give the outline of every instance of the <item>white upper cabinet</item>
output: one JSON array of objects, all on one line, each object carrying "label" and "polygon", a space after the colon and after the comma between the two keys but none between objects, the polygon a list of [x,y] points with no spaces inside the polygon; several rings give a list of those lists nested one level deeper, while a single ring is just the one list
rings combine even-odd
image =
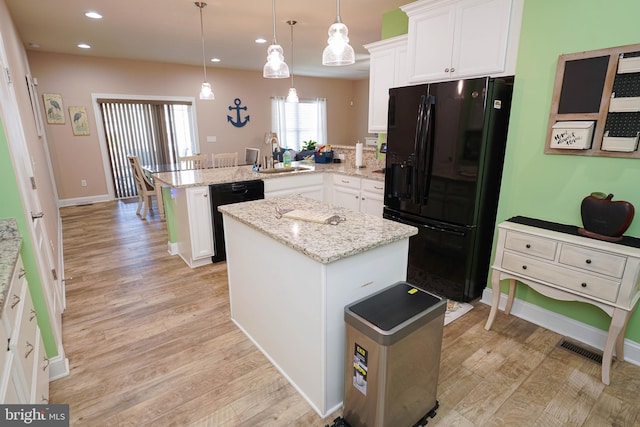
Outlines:
[{"label": "white upper cabinet", "polygon": [[400,7],[409,17],[407,64],[410,84],[490,75],[495,76],[515,74],[515,67],[523,4],[523,0],[473,0],[419,1]]},{"label": "white upper cabinet", "polygon": [[407,48],[407,35],[403,35],[364,45],[370,53],[369,105],[368,128],[369,133],[387,133],[388,94],[389,88],[408,85],[408,76],[406,64]]}]

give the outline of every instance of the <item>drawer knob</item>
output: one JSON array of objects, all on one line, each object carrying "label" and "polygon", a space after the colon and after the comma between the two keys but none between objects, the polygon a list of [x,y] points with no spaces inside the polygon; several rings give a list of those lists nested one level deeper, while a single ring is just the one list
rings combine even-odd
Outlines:
[{"label": "drawer knob", "polygon": [[584,288],[588,287],[587,286],[587,283],[583,282],[582,284],[581,282],[581,286]]},{"label": "drawer knob", "polygon": [[524,264],[522,267],[523,270],[526,270],[527,268],[526,264],[525,266]]},{"label": "drawer knob", "polygon": [[531,248],[531,245],[530,244],[526,244],[526,248],[529,249]]},{"label": "drawer knob", "polygon": [[587,264],[591,264],[593,262],[589,259],[587,259],[586,262]]}]

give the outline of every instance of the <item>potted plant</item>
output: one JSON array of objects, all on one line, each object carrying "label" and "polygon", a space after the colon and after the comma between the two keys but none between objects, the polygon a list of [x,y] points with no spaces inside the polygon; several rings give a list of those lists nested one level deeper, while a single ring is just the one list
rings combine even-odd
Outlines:
[{"label": "potted plant", "polygon": [[317,142],[310,139],[310,140],[307,141],[303,141],[303,146],[302,144],[301,150],[296,156],[296,160],[302,160],[310,157],[314,155]]}]

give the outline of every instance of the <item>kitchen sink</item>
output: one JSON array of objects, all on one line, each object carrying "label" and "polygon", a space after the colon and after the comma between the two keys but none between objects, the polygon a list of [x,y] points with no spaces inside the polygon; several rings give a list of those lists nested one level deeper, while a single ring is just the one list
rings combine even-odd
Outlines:
[{"label": "kitchen sink", "polygon": [[291,167],[287,167],[268,169],[262,169],[258,172],[261,174],[277,174],[290,173],[297,172],[312,171],[313,169],[305,167],[295,166]]}]

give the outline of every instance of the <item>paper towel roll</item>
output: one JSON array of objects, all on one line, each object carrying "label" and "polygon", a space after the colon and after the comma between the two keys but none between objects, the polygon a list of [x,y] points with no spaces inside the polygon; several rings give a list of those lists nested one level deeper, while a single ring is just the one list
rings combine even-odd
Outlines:
[{"label": "paper towel roll", "polygon": [[355,161],[355,166],[358,167],[362,167],[363,165],[363,144],[359,142],[356,144]]}]

